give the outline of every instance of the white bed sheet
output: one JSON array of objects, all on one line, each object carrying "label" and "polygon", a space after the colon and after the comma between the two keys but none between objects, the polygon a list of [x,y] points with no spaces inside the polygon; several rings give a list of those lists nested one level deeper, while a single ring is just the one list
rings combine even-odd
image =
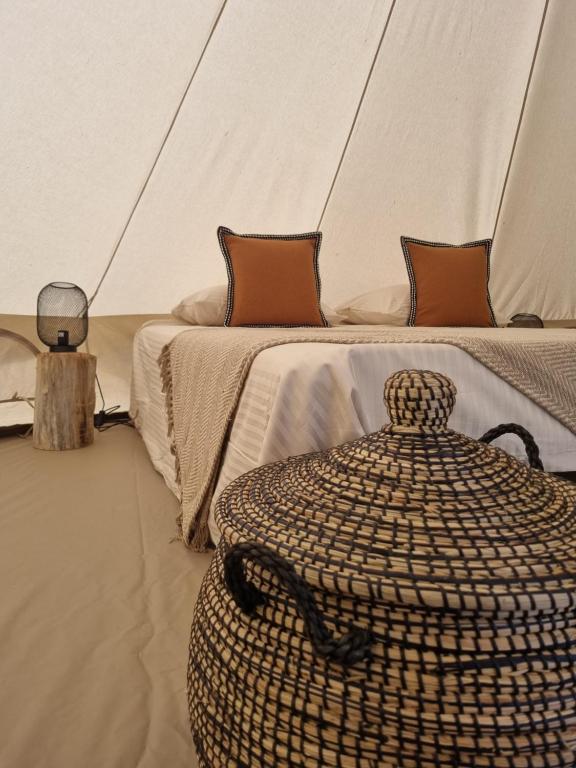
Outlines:
[{"label": "white bed sheet", "polygon": [[[387,421],[383,398],[383,384],[389,375],[400,369],[419,368],[441,371],[453,379],[458,391],[457,401],[450,423],[451,428],[475,438],[501,422],[518,422],[531,431],[540,447],[545,468],[550,471],[576,471],[576,436],[545,411],[458,347],[442,344],[371,344],[341,345],[330,343],[296,343],[273,347],[261,352],[253,363],[240,399],[219,473],[213,504],[224,487],[237,477],[255,467],[293,455],[327,448],[377,430]],[[188,325],[152,322],[138,331],[134,344],[131,412],[155,467],[163,476],[169,488],[178,496],[173,456],[170,449],[164,400],[157,361],[163,346]],[[514,455],[524,459],[523,447],[516,437],[503,437],[496,443]],[[218,532],[211,515],[211,534],[217,540]]]}]

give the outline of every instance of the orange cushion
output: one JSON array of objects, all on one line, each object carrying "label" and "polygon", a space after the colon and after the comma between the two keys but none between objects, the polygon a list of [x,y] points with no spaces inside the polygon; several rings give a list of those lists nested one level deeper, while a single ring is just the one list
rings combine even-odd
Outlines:
[{"label": "orange cushion", "polygon": [[328,326],[320,306],[320,284],[317,263],[322,234],[318,232],[298,235],[239,235],[224,227],[218,227],[218,237],[227,266],[229,280],[227,309],[224,325],[229,326]]},{"label": "orange cushion", "polygon": [[408,326],[464,326],[487,327],[496,325],[488,291],[489,271],[489,260],[492,241],[488,239],[456,246],[423,241],[405,237],[400,237],[411,286],[411,304]]}]

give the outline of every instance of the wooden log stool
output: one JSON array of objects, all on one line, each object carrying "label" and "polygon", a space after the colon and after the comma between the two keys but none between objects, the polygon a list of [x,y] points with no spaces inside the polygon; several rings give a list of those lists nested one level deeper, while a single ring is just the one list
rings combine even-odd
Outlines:
[{"label": "wooden log stool", "polygon": [[50,352],[37,355],[37,368],[33,441],[34,448],[45,450],[64,450],[78,448],[92,444],[94,439],[95,384],[96,364],[96,357],[87,353],[71,352]]}]

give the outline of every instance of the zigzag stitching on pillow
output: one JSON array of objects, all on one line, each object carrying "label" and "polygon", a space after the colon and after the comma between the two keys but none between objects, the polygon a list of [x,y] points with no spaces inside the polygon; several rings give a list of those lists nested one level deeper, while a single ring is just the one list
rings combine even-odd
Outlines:
[{"label": "zigzag stitching on pillow", "polygon": [[[220,226],[217,231],[218,240],[225,260],[228,278],[228,292],[226,312],[223,326],[229,327],[233,309],[235,280],[231,258],[224,239],[225,234],[239,237],[272,240],[300,240],[315,239],[313,262],[316,292],[319,312],[325,328],[329,326],[321,306],[321,283],[318,265],[319,252],[322,239],[322,232],[313,232],[298,234],[281,235],[267,234],[238,234],[226,227]],[[284,328],[305,327],[319,327],[311,324],[247,324],[242,327]]]},{"label": "zigzag stitching on pillow", "polygon": [[410,310],[407,325],[412,327],[415,326],[417,303],[416,278],[413,269],[412,262],[407,243],[413,243],[421,245],[426,245],[434,247],[461,248],[468,248],[480,246],[486,246],[486,252],[487,267],[486,274],[486,293],[490,316],[493,327],[497,326],[489,289],[490,267],[490,259],[492,244],[492,239],[485,239],[457,245],[446,243],[427,241],[405,236],[401,236],[401,245],[405,260],[410,284]]}]

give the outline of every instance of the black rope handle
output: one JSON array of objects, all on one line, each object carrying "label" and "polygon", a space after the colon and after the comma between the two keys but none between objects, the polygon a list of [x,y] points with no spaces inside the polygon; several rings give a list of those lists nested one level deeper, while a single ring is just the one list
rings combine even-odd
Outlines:
[{"label": "black rope handle", "polygon": [[540,456],[539,448],[530,432],[520,425],[513,423],[502,424],[486,432],[483,436],[479,438],[480,442],[489,443],[495,439],[505,434],[511,433],[516,435],[522,439],[525,447],[528,460],[531,467],[540,470],[544,469]]},{"label": "black rope handle", "polygon": [[299,613],[304,622],[308,636],[316,653],[321,656],[346,666],[354,664],[369,657],[369,649],[372,639],[370,632],[356,629],[336,639],[326,627],[322,616],[315,603],[313,595],[307,583],[296,571],[291,563],[267,547],[256,543],[249,542],[235,545],[227,551],[224,560],[224,581],[231,595],[240,609],[248,615],[253,615],[256,608],[266,602],[266,596],[251,583],[247,581],[243,561],[249,560],[268,570],[280,580],[283,586],[294,599]]}]

